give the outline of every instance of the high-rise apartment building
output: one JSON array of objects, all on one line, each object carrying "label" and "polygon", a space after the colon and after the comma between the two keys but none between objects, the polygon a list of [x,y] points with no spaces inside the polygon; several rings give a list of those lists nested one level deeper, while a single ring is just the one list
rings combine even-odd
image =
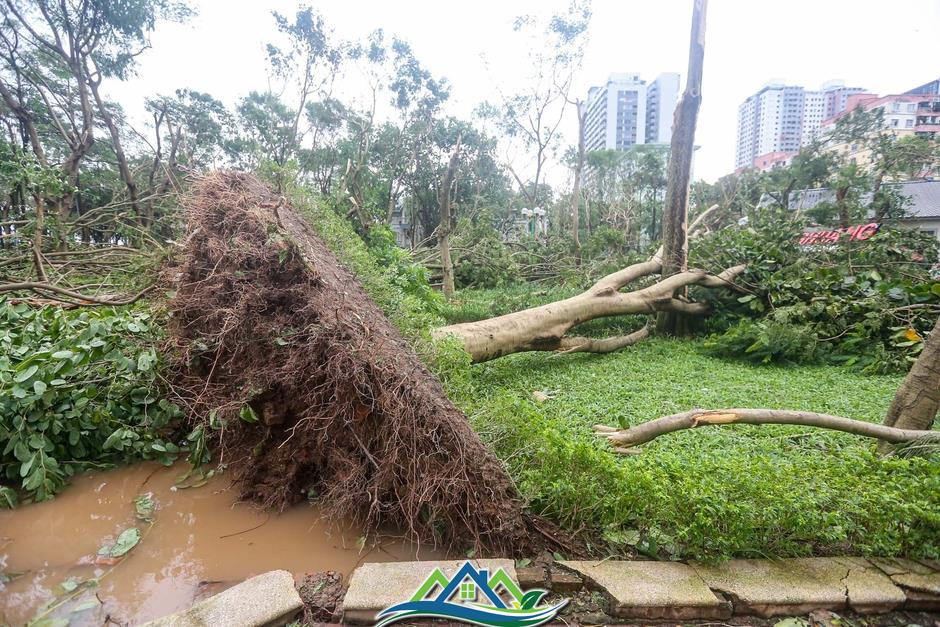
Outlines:
[{"label": "high-rise apartment building", "polygon": [[670,143],[672,121],[678,97],[679,75],[674,73],[664,73],[648,84],[637,74],[619,73],[611,74],[604,85],[593,87],[589,90],[587,99],[583,105],[587,111],[585,130],[585,146],[588,151],[605,149],[626,150],[637,144]]},{"label": "high-rise apartment building", "polygon": [[816,139],[822,122],[844,110],[849,96],[863,92],[861,88],[846,88],[842,82],[834,81],[825,84],[818,91],[809,91],[800,86],[796,86],[773,83],[767,85],[744,101],[739,107],[735,166],[737,170],[756,167],[761,169],[783,163],[803,146]]}]

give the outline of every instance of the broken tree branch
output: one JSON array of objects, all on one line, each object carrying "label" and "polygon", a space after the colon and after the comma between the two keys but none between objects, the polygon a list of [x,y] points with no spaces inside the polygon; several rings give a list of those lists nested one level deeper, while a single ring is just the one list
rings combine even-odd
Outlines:
[{"label": "broken tree branch", "polygon": [[771,424],[804,426],[834,430],[895,443],[909,442],[935,436],[940,442],[940,434],[929,431],[897,428],[839,416],[803,411],[764,409],[745,409],[736,408],[716,410],[694,409],[684,412],[659,418],[627,429],[618,429],[604,425],[597,425],[593,428],[598,436],[606,438],[614,447],[615,452],[632,453],[629,448],[652,440],[660,436],[677,431],[709,425],[745,424],[758,425]]}]

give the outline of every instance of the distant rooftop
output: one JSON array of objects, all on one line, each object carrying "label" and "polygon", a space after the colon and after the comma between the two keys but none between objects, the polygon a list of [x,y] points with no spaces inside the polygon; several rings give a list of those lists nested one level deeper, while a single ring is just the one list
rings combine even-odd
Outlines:
[{"label": "distant rooftop", "polygon": [[[906,218],[917,219],[931,219],[940,218],[940,181],[934,180],[917,181],[897,183],[886,183],[884,187],[898,190],[901,196],[906,198],[908,203],[904,206]],[[797,190],[791,193],[788,206],[792,210],[806,210],[811,209],[823,202],[835,203],[835,191],[828,188],[818,188],[816,189]],[[873,194],[867,193],[861,197],[861,204],[866,205],[871,203]]]}]

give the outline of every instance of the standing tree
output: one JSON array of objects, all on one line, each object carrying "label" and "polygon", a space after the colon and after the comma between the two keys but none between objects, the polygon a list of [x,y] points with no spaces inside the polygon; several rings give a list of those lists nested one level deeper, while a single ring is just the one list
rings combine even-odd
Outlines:
[{"label": "standing tree", "polygon": [[575,70],[580,65],[591,15],[591,7],[587,0],[574,0],[565,13],[553,15],[548,24],[542,27],[533,16],[518,17],[514,25],[515,31],[530,36],[529,60],[524,65],[533,69],[525,87],[517,93],[503,97],[503,116],[500,123],[509,140],[519,139],[526,151],[532,154],[534,166],[530,177],[509,162],[508,167],[526,201],[532,208],[547,205],[543,179],[545,168],[552,148],[556,145]]},{"label": "standing tree", "polygon": [[[688,71],[685,90],[676,108],[672,134],[668,181],[664,208],[662,246],[663,252],[662,273],[664,277],[686,271],[688,267],[688,245],[687,232],[688,220],[689,184],[697,118],[702,96],[702,80],[704,56],[704,44],[707,0],[694,0],[693,9]],[[687,324],[676,311],[663,311],[658,314],[657,329],[660,333],[683,334],[687,331]],[[685,289],[676,294],[684,296]]]},{"label": "standing tree", "polygon": [[453,230],[453,219],[451,209],[453,196],[452,189],[455,185],[455,178],[460,156],[461,144],[461,135],[458,134],[455,147],[451,156],[442,182],[439,189],[440,221],[438,228],[438,237],[442,264],[443,282],[443,292],[447,298],[452,298],[455,292],[453,262],[451,256],[450,237]]},{"label": "standing tree", "polygon": [[576,266],[581,264],[582,248],[580,237],[580,210],[582,177],[585,164],[585,130],[587,114],[587,107],[579,100],[574,100],[573,104],[578,117],[578,145],[574,168],[574,178],[571,203],[572,236],[574,245]]}]

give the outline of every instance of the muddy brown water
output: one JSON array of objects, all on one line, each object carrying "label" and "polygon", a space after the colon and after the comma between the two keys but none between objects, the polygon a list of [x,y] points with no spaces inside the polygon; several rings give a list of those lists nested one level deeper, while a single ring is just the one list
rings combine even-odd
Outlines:
[{"label": "muddy brown water", "polygon": [[[0,587],[0,624],[21,625],[40,615],[49,604],[72,598],[45,616],[69,619],[71,625],[100,625],[109,617],[121,625],[133,625],[184,609],[196,601],[250,576],[275,569],[291,570],[298,581],[305,572],[335,570],[347,575],[361,562],[442,558],[442,553],[425,546],[417,547],[386,536],[364,542],[357,528],[325,522],[315,506],[303,505],[279,514],[259,510],[251,504],[239,503],[224,474],[199,487],[180,489],[175,484],[188,467],[180,463],[170,468],[146,463],[120,469],[83,475],[54,500],[0,512],[0,574],[23,573]],[[140,543],[114,565],[95,558],[99,548],[113,541],[123,530],[135,525],[144,533]],[[135,518],[134,497],[150,493],[156,505],[152,526]],[[97,580],[98,585],[67,594],[62,587],[63,582]]]}]

